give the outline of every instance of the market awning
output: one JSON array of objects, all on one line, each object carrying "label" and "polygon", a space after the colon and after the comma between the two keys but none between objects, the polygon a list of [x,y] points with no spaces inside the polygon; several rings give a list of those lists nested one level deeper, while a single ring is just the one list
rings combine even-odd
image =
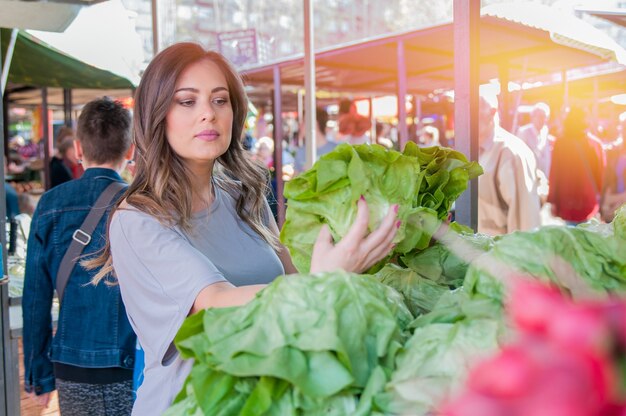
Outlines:
[{"label": "market awning", "polygon": [[605,9],[597,8],[593,8],[577,7],[576,10],[582,12],[584,12],[593,16],[607,20],[608,20],[615,24],[626,28],[626,8]]},{"label": "market awning", "polygon": [[[593,65],[612,59],[626,64],[626,52],[602,32],[585,22],[572,16],[575,22],[572,31],[549,21],[563,19],[572,22],[550,7],[541,6],[544,17],[522,20],[520,16],[528,16],[519,12],[526,6],[515,4],[483,9],[480,28],[481,52],[480,81],[485,82],[498,77],[503,68],[507,68],[509,80],[513,81],[572,68]],[[316,83],[318,89],[349,91],[364,93],[396,93],[398,76],[397,63],[397,44],[403,42],[407,72],[407,93],[422,94],[441,89],[452,89],[454,85],[453,24],[450,23],[408,32],[402,32],[322,50],[316,53]],[[298,56],[260,66],[243,69],[244,77],[248,85],[271,85],[273,81],[273,67],[278,66],[281,70],[281,81],[283,85],[304,86],[304,72],[303,55]]]},{"label": "market awning", "polygon": [[[128,79],[105,70],[100,69],[85,63],[52,47],[23,30],[19,30],[16,41],[12,59],[9,70],[8,81],[10,83],[30,85],[42,87],[77,88],[110,89],[127,88],[134,88],[133,83]],[[7,47],[11,37],[11,29],[0,29],[2,58],[6,55]]]},{"label": "market awning", "polygon": [[2,12],[0,15],[0,27],[26,29],[28,28],[33,29],[55,31],[63,31],[72,21],[78,13],[83,3],[78,1],[72,2],[43,2],[29,1],[7,0],[0,0],[0,9]]}]

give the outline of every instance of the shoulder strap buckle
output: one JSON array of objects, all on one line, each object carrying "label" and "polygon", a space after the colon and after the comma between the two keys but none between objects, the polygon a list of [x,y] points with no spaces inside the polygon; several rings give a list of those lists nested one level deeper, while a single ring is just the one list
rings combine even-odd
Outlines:
[{"label": "shoulder strap buckle", "polygon": [[82,230],[80,229],[76,229],[78,230],[75,230],[71,238],[83,246],[87,246],[90,242],[91,240],[91,236]]}]

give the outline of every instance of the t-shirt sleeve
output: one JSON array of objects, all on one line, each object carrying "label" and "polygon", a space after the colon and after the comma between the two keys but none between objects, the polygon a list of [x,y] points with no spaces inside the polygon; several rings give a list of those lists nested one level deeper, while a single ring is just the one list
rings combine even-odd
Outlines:
[{"label": "t-shirt sleeve", "polygon": [[133,210],[120,210],[115,213],[110,224],[109,235],[114,269],[120,285],[121,294],[131,323],[143,348],[162,361],[167,360],[166,353],[182,323],[187,316],[197,296],[202,289],[212,284],[226,280],[211,261],[192,246],[184,236],[175,230],[161,224],[152,216]]}]

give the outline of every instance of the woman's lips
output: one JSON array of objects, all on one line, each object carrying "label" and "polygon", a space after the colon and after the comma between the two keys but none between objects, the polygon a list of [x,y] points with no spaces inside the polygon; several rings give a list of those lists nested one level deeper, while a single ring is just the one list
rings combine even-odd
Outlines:
[{"label": "woman's lips", "polygon": [[218,139],[220,135],[217,131],[213,130],[205,130],[195,135],[195,137],[201,140],[206,141],[214,141]]}]

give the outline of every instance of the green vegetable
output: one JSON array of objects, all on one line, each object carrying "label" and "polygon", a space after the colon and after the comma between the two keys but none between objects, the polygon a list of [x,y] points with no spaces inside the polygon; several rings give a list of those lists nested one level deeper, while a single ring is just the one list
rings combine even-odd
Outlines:
[{"label": "green vegetable", "polygon": [[398,266],[393,264],[389,264],[374,275],[383,283],[394,288],[404,296],[405,303],[413,315],[417,316],[431,311],[441,296],[450,290],[447,286],[439,284],[432,280],[421,277],[416,271]]},{"label": "green vegetable", "polygon": [[[392,370],[395,355],[409,335],[405,330],[413,318],[402,301],[401,295],[372,276],[361,276],[339,272],[313,276],[301,275],[282,276],[260,292],[254,300],[239,308],[209,309],[188,318],[174,340],[183,358],[195,358],[194,369],[170,411],[172,415],[177,411],[192,415],[198,414],[307,414],[356,414],[357,394],[369,388],[371,397],[375,386],[383,386]],[[378,384],[370,381],[373,374],[379,379]],[[366,412],[367,406],[359,412]]]},{"label": "green vegetable", "polygon": [[437,239],[436,243],[422,251],[413,251],[400,257],[402,263],[416,272],[422,277],[452,288],[460,287],[463,283],[469,264],[476,258],[493,247],[493,238],[480,234],[473,234],[469,229],[453,222],[446,233]]},{"label": "green vegetable", "polygon": [[456,322],[432,323],[416,329],[413,335],[397,358],[397,368],[383,391],[374,397],[374,408],[387,415],[411,415],[415,416],[435,414],[443,400],[462,386],[471,367],[478,361],[489,356],[499,349],[498,334],[501,324],[495,319],[466,319]]},{"label": "green vegetable", "polygon": [[619,238],[626,241],[626,204],[623,205],[616,211],[615,216],[612,222],[615,237]]},{"label": "green vegetable", "polygon": [[572,227],[548,226],[529,232],[515,232],[497,239],[492,250],[478,258],[469,268],[465,280],[465,289],[474,296],[484,296],[501,302],[506,291],[503,283],[516,276],[528,276],[550,282],[569,292],[575,298],[588,296],[594,293],[618,292],[626,289],[626,241],[606,232],[611,228],[603,227]]},{"label": "green vegetable", "polygon": [[398,220],[402,221],[395,240],[394,254],[403,254],[415,249],[423,249],[429,246],[432,235],[447,216],[453,201],[466,189],[468,180],[476,177],[482,173],[480,166],[474,162],[468,162],[464,155],[450,149],[437,147],[421,149],[413,143],[408,143],[403,154],[377,145],[353,145],[343,144],[324,156],[308,171],[288,182],[285,187],[285,195],[289,200],[285,223],[281,232],[281,240],[289,249],[295,265],[302,272],[309,271],[312,247],[323,224],[328,224],[335,241],[344,237],[356,217],[358,199],[363,195],[368,203],[370,217],[369,230],[376,229],[393,204],[399,204]]}]

